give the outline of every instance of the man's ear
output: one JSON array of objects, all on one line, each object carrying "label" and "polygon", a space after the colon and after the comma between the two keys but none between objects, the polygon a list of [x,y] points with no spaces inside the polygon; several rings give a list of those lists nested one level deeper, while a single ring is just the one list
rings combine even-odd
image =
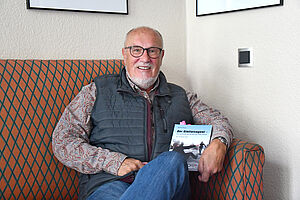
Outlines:
[{"label": "man's ear", "polygon": [[162,50],[161,56],[163,56],[161,58],[165,57],[164,56],[165,50]]},{"label": "man's ear", "polygon": [[122,53],[124,59],[125,57],[125,48],[122,48]]},{"label": "man's ear", "polygon": [[125,66],[128,64],[126,63],[127,61],[126,49],[124,48],[122,48],[122,53]]}]

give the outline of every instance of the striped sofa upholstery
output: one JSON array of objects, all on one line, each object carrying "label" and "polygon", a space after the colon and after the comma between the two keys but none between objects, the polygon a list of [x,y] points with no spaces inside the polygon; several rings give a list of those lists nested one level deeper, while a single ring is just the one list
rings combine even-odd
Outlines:
[{"label": "striped sofa upholstery", "polygon": [[[51,144],[51,134],[64,109],[84,85],[88,84],[98,75],[119,73],[120,69],[124,66],[122,60],[0,60],[0,177],[0,200],[13,199],[77,199],[78,193],[78,173],[64,166],[53,156]],[[222,172],[212,177],[207,184],[198,183],[196,174],[191,174],[192,199],[263,199],[263,178],[264,152],[261,146],[236,139],[231,146],[225,162],[225,166]]]}]

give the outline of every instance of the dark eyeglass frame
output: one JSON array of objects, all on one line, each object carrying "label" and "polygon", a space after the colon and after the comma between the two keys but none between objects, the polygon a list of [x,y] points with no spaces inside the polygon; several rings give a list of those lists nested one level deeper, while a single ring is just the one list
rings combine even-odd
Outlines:
[{"label": "dark eyeglass frame", "polygon": [[[131,55],[132,56],[136,58],[138,58],[142,56],[144,53],[146,49],[147,53],[147,54],[150,58],[155,59],[159,57],[160,56],[163,49],[158,47],[154,47],[144,48],[140,46],[128,46],[123,49],[127,49],[131,50],[129,51]],[[143,49],[142,53],[139,55],[138,56],[133,54],[132,50],[134,47],[138,48]],[[149,50],[151,49],[157,49],[159,50],[159,54],[158,55],[154,57],[149,54]]]}]

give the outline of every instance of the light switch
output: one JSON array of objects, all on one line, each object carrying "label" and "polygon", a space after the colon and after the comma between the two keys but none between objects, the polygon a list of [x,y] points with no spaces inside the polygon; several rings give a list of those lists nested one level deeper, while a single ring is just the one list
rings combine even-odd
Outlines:
[{"label": "light switch", "polygon": [[253,52],[252,48],[239,48],[238,51],[238,66],[241,67],[252,67],[253,65]]}]

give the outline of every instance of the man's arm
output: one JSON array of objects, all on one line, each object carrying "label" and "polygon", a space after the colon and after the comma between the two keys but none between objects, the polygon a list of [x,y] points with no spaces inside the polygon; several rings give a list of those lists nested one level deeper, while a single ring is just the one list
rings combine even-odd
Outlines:
[{"label": "man's arm", "polygon": [[91,83],[83,88],[79,94],[74,99],[65,109],[52,135],[52,146],[54,154],[61,163],[82,173],[89,174],[93,174],[103,170],[112,174],[117,175],[118,171],[126,156],[120,153],[114,152],[98,147],[93,146],[89,144],[89,137],[92,127],[90,116],[96,97],[96,87],[94,83]]},{"label": "man's arm", "polygon": [[[199,99],[196,94],[187,92],[187,94],[192,112],[195,125],[196,124],[209,124],[213,126],[212,140],[210,144],[204,151],[199,160],[199,165],[198,169],[200,173],[199,178],[200,181],[207,182],[210,176],[222,170],[224,161],[225,155],[232,141],[233,135],[233,131],[231,126],[229,123],[227,118],[225,117],[217,110],[210,108]],[[214,139],[220,136],[224,137],[228,142],[227,146],[218,139]]]}]

